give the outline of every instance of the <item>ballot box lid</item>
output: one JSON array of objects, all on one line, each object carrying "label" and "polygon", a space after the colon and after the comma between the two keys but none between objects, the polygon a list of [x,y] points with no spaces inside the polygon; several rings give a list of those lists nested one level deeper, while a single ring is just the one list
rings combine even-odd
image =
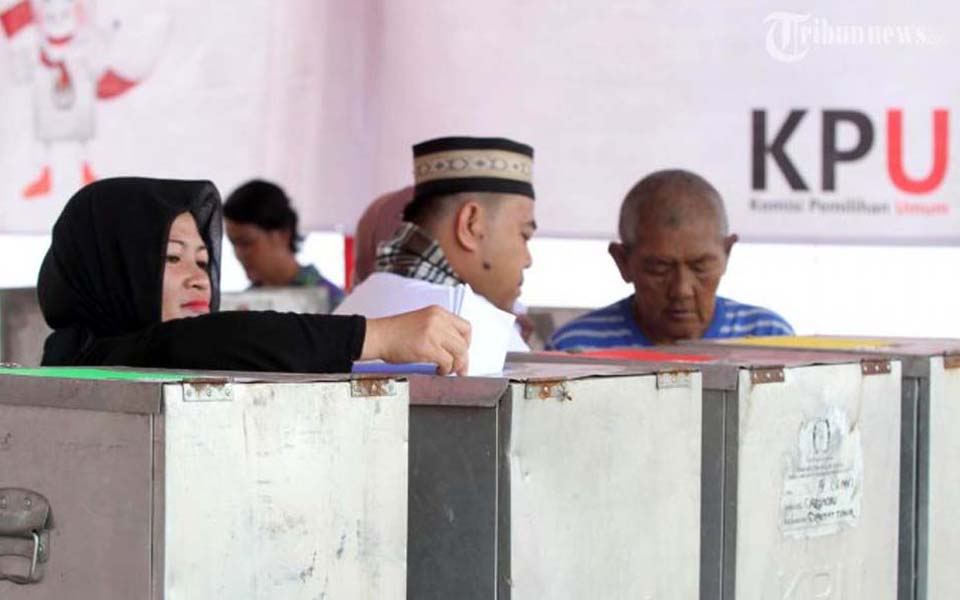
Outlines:
[{"label": "ballot box lid", "polygon": [[659,367],[683,365],[701,372],[703,376],[703,386],[707,389],[733,390],[738,386],[738,373],[741,369],[764,370],[834,364],[846,364],[867,361],[889,362],[889,358],[872,355],[821,351],[692,344],[672,346],[659,346],[654,349],[629,348],[577,353],[550,352],[532,353],[511,353],[507,361],[543,363],[624,364],[651,364]]},{"label": "ballot box lid", "polygon": [[[549,384],[598,378],[638,376],[665,374],[692,373],[699,371],[696,365],[659,362],[643,362],[595,360],[583,362],[571,361],[525,361],[526,354],[509,354],[503,373],[489,376],[445,377],[416,374],[409,375],[411,405],[424,405],[492,407],[497,404],[511,383],[531,384]],[[511,357],[520,358],[514,361]]]},{"label": "ballot box lid", "polygon": [[40,367],[36,368],[4,367],[0,369],[0,404],[39,406],[145,414],[161,413],[163,386],[171,384],[188,384],[196,388],[234,384],[270,383],[363,382],[358,388],[369,392],[386,380],[401,380],[405,378],[343,374],[321,374],[148,369],[121,367]]},{"label": "ballot box lid", "polygon": [[898,359],[903,362],[904,374],[910,376],[925,376],[929,371],[929,357],[943,356],[945,368],[960,368],[960,339],[829,335],[831,336],[779,336],[734,338],[719,340],[701,340],[682,344],[692,350],[707,346],[808,351],[828,353],[851,353],[859,355],[875,355]]}]

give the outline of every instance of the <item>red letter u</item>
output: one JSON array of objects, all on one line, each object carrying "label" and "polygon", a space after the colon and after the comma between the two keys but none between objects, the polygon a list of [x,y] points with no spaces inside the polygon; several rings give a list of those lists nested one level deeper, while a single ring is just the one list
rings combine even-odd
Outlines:
[{"label": "red letter u", "polygon": [[912,179],[905,173],[903,165],[903,124],[902,109],[892,109],[887,112],[888,149],[887,156],[888,173],[894,185],[904,192],[916,194],[929,193],[938,187],[945,177],[948,158],[948,111],[944,109],[938,109],[934,111],[933,159],[933,167],[925,179]]}]

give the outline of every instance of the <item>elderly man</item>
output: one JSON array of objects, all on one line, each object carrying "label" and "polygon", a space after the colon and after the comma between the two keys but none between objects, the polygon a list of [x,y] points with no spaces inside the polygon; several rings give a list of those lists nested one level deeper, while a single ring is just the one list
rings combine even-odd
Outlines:
[{"label": "elderly man", "polygon": [[629,191],[621,207],[619,225],[620,243],[612,242],[608,248],[624,281],[635,286],[633,294],[611,305],[581,316],[557,331],[549,342],[551,348],[576,351],[670,344],[680,340],[793,334],[790,324],[772,311],[717,296],[716,292],[737,236],[730,233],[722,198],[715,188],[699,175],[683,170],[664,170],[647,175]]},{"label": "elderly man", "polygon": [[[533,149],[529,146],[501,138],[444,137],[417,144],[413,147],[415,184],[412,201],[404,209],[403,223],[392,239],[380,245],[374,273],[354,290],[336,312],[343,314],[380,314],[392,304],[410,309],[422,298],[435,297],[437,289],[466,284],[478,295],[505,313],[511,313],[522,289],[523,273],[532,263],[528,242],[536,230],[532,176]],[[527,350],[518,333],[512,331],[509,349]],[[419,280],[412,286],[409,280]]]}]

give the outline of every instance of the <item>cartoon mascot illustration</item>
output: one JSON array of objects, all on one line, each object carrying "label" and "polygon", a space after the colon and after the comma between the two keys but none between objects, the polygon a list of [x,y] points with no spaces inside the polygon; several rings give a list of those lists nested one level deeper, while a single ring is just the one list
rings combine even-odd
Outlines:
[{"label": "cartoon mascot illustration", "polygon": [[[157,1],[144,6],[144,0],[121,0],[117,2],[89,0],[0,0],[0,27],[8,41],[14,56],[16,78],[33,83],[34,132],[43,147],[43,159],[38,175],[23,188],[22,196],[30,200],[50,195],[54,184],[54,175],[50,160],[52,144],[70,142],[79,144],[81,160],[78,166],[83,185],[98,178],[87,157],[87,145],[96,133],[96,101],[117,98],[142,82],[155,64],[165,39],[168,21],[164,12],[156,10]],[[107,25],[103,25],[105,16],[111,17]],[[108,5],[111,10],[96,12]]]}]

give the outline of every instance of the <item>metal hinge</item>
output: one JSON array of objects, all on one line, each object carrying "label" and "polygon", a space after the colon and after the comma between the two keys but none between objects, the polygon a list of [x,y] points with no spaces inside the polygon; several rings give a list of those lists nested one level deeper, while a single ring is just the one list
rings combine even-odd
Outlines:
[{"label": "metal hinge", "polygon": [[691,373],[687,371],[670,371],[668,372],[661,372],[657,373],[657,389],[682,388],[690,388],[692,378]]},{"label": "metal hinge", "polygon": [[943,360],[945,369],[960,369],[960,354],[945,354]]},{"label": "metal hinge", "polygon": [[524,398],[529,400],[535,399],[548,400],[546,399],[572,400],[572,396],[569,394],[565,380],[552,380],[550,381],[533,381],[525,383],[524,392]]},{"label": "metal hinge", "polygon": [[232,385],[225,379],[197,379],[182,383],[184,402],[216,402],[233,401],[233,396]]},{"label": "metal hinge", "polygon": [[863,359],[861,362],[861,371],[863,375],[870,375],[887,374],[891,373],[892,368],[889,360],[881,359]]},{"label": "metal hinge", "polygon": [[780,383],[785,381],[784,367],[779,366],[773,367],[758,367],[751,369],[751,382],[754,384]]},{"label": "metal hinge", "polygon": [[49,560],[49,540],[52,523],[49,501],[44,496],[30,490],[21,488],[0,488],[0,556],[23,559],[14,562],[22,567],[14,571],[16,564],[8,562],[0,566],[0,580],[8,580],[18,584],[30,584],[42,581],[44,574],[44,566]]},{"label": "metal hinge", "polygon": [[352,397],[378,397],[395,396],[397,393],[397,388],[395,380],[391,379],[368,378],[350,380],[351,394]]}]

